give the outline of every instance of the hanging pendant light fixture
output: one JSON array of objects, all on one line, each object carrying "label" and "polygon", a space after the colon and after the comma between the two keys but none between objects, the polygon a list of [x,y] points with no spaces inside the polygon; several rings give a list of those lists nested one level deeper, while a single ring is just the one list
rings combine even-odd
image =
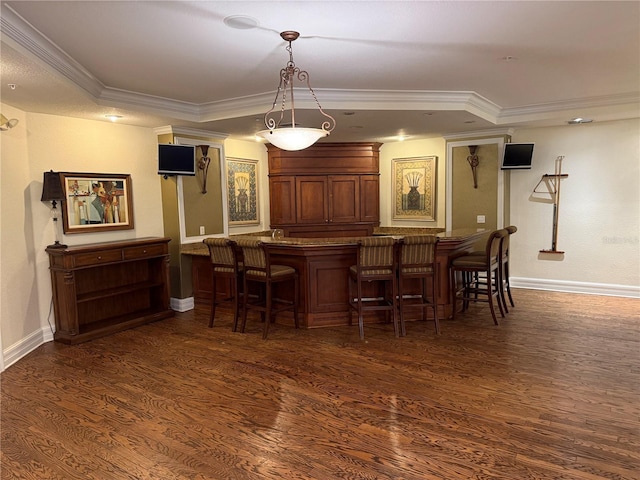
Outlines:
[{"label": "hanging pendant light fixture", "polygon": [[[290,44],[286,48],[289,53],[290,58],[285,68],[280,71],[280,80],[272,108],[265,114],[264,121],[267,129],[256,133],[280,149],[292,151],[305,149],[321,138],[329,135],[336,125],[335,119],[330,115],[324,112],[310,84],[308,72],[300,69],[294,64],[291,43],[299,37],[299,33],[294,31],[285,31],[279,35]],[[305,82],[318,107],[319,111],[326,119],[322,123],[320,128],[305,128],[296,126],[295,115],[294,90],[293,84],[295,77],[301,82]],[[291,125],[283,123],[287,101],[287,94],[289,94],[290,116]],[[279,119],[276,112],[277,104],[281,104]]]}]

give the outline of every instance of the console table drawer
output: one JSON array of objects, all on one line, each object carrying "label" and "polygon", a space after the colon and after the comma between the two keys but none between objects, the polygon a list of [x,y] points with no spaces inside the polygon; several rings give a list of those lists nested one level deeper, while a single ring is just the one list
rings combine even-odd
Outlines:
[{"label": "console table drawer", "polygon": [[128,247],[123,249],[123,259],[127,260],[135,258],[141,258],[157,256],[166,254],[167,252],[166,246],[163,244],[161,245],[150,245],[144,246]]},{"label": "console table drawer", "polygon": [[104,250],[88,253],[82,253],[75,255],[75,266],[77,267],[97,265],[105,263],[116,262],[122,260],[122,249],[113,249],[111,250]]}]

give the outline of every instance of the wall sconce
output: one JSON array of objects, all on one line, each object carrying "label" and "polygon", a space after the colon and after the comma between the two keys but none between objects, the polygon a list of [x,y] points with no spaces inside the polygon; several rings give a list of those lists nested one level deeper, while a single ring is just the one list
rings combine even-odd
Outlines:
[{"label": "wall sconce", "polygon": [[200,181],[201,185],[201,193],[206,195],[207,191],[206,185],[207,185],[208,170],[210,162],[210,158],[208,157],[208,153],[209,145],[198,145],[202,152],[202,156],[198,161],[197,167],[201,177]]},{"label": "wall sconce", "polygon": [[477,179],[477,168],[479,165],[479,159],[475,152],[477,151],[478,146],[474,145],[468,145],[470,155],[467,156],[467,160],[472,169],[473,181],[475,190],[478,188]]},{"label": "wall sconce", "polygon": [[14,127],[20,122],[16,119],[8,119],[2,114],[0,114],[0,131],[6,131]]},{"label": "wall sconce", "polygon": [[58,172],[48,171],[50,172],[44,172],[43,187],[41,201],[51,201],[51,216],[54,222],[55,236],[56,239],[54,244],[48,246],[47,248],[66,248],[68,245],[61,244],[59,238],[58,212],[57,205],[57,201],[63,201],[65,196],[60,177]]}]

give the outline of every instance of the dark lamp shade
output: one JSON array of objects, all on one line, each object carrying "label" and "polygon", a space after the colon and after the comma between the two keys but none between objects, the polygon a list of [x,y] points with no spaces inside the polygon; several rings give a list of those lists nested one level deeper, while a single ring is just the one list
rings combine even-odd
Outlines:
[{"label": "dark lamp shade", "polygon": [[47,172],[44,172],[43,189],[42,194],[41,201],[52,201],[63,200],[65,197],[59,173],[51,171]]}]

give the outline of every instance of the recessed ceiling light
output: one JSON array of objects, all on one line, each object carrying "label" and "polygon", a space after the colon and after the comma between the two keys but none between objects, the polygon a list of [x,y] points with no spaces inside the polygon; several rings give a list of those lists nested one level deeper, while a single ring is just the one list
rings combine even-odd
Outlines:
[{"label": "recessed ceiling light", "polygon": [[121,115],[109,114],[107,115],[105,115],[105,117],[113,122],[114,122],[122,118],[122,116]]},{"label": "recessed ceiling light", "polygon": [[223,18],[223,23],[231,28],[238,29],[250,29],[255,28],[259,25],[258,21],[254,18],[249,16],[241,15],[234,15]]},{"label": "recessed ceiling light", "polygon": [[572,125],[575,124],[579,124],[590,123],[594,120],[580,117],[576,117],[568,121],[567,123]]}]

